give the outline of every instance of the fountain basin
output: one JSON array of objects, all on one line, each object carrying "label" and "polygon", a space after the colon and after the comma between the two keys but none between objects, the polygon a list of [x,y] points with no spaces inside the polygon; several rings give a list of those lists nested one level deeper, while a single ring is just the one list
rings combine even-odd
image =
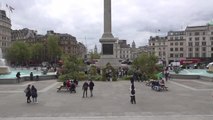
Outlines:
[{"label": "fountain basin", "polygon": [[0,77],[0,84],[13,84],[17,83],[16,73],[19,72],[20,72],[21,76],[20,82],[26,81],[30,81],[30,72],[33,72],[34,80],[36,80],[36,76],[39,76],[39,80],[46,80],[55,79],[56,77],[56,72],[48,72],[48,73],[44,75],[41,70],[24,69],[23,69],[11,69],[11,72],[8,74],[1,74]]},{"label": "fountain basin", "polygon": [[177,74],[173,72],[170,72],[171,78],[184,79],[200,79],[200,80],[213,82],[213,73],[209,73],[208,74],[207,69],[184,69],[182,70]]},{"label": "fountain basin", "polygon": [[5,66],[0,66],[0,74],[6,74],[10,73],[10,71],[9,67]]}]

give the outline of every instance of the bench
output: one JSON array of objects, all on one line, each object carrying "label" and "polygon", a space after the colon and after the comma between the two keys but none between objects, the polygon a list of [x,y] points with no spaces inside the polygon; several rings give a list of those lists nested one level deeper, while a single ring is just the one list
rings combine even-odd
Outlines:
[{"label": "bench", "polygon": [[63,89],[67,91],[69,91],[69,88],[68,88],[62,84],[58,87],[57,88],[57,92],[61,91]]}]

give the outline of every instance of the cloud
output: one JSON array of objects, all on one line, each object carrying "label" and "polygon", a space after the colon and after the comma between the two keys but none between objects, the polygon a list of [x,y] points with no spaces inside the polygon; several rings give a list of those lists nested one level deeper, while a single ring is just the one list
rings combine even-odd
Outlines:
[{"label": "cloud", "polygon": [[[126,39],[130,43],[134,40],[137,45],[143,45],[147,44],[150,36],[161,35],[165,35],[168,31],[173,30],[180,30],[184,28],[189,25],[205,25],[208,21],[212,20],[213,10],[212,6],[213,2],[212,0],[205,0],[205,2],[202,0],[118,0],[112,0],[112,27],[113,35],[122,39]],[[18,0],[14,0],[6,1],[3,1],[7,3],[15,8],[15,10],[11,16],[12,22],[12,29],[17,29],[28,28],[37,30],[40,34],[45,34],[47,30],[54,30],[60,33],[68,33],[76,37],[78,41],[80,41],[87,45],[89,49],[93,49],[96,43],[100,47],[99,39],[103,33],[103,0]],[[160,34],[158,31],[160,28]]]}]

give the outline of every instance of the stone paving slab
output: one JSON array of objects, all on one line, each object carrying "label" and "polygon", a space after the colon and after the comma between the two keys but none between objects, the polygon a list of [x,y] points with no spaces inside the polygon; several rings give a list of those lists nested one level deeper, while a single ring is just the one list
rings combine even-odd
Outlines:
[{"label": "stone paving slab", "polygon": [[0,118],[0,120],[15,120],[13,119],[18,120],[211,120],[213,119],[213,115],[187,115],[183,116],[175,115],[173,116],[103,116],[87,117],[24,117],[8,118]]},{"label": "stone paving slab", "polygon": [[[68,92],[56,92],[56,88],[61,84],[54,81],[49,81],[47,85],[44,81],[40,81],[36,83],[40,91],[46,89],[46,90],[40,93],[38,98],[39,102],[38,104],[27,104],[26,99],[24,93],[12,93],[4,94],[0,93],[0,119],[4,119],[8,120],[13,119],[30,119],[28,120],[46,119],[54,120],[57,118],[64,120],[69,119],[84,119],[87,117],[91,117],[91,119],[95,119],[112,120],[122,118],[120,119],[128,120],[130,116],[137,120],[138,119],[148,119],[152,120],[156,119],[158,120],[165,119],[165,116],[172,120],[180,120],[184,119],[185,120],[189,119],[198,120],[202,119],[205,120],[212,119],[213,111],[213,100],[211,91],[194,91],[177,85],[170,82],[165,83],[169,87],[169,91],[161,92],[152,91],[150,87],[144,85],[144,83],[135,82],[136,88],[136,100],[137,104],[135,105],[130,104],[129,99],[130,101],[129,91],[130,81],[106,82],[95,82],[94,97],[92,98],[89,97],[84,99],[82,97],[82,92],[81,87],[83,83],[79,81],[79,86],[76,94],[71,94]],[[139,116],[138,118],[134,116]],[[112,116],[112,118],[108,117]]]}]

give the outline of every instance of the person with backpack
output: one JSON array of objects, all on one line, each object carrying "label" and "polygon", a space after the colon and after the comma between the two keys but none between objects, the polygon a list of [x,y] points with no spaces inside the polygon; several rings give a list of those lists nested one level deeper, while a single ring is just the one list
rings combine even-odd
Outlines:
[{"label": "person with backpack", "polygon": [[31,92],[30,85],[31,87],[30,83],[24,91],[26,95],[27,99],[27,103],[30,103],[31,101],[30,96],[31,98]]},{"label": "person with backpack", "polygon": [[136,104],[135,95],[135,88],[134,84],[131,84],[130,89],[130,101],[132,104]]},{"label": "person with backpack", "polygon": [[38,94],[37,96],[37,89],[33,86],[35,85],[32,85],[31,90],[31,92],[33,103],[38,103],[37,98]]},{"label": "person with backpack", "polygon": [[90,80],[89,87],[91,95],[90,97],[93,97],[93,90],[94,84],[92,80]]},{"label": "person with backpack", "polygon": [[87,92],[89,85],[87,81],[85,81],[82,87],[83,93],[83,99],[85,96],[85,94],[87,98]]}]

